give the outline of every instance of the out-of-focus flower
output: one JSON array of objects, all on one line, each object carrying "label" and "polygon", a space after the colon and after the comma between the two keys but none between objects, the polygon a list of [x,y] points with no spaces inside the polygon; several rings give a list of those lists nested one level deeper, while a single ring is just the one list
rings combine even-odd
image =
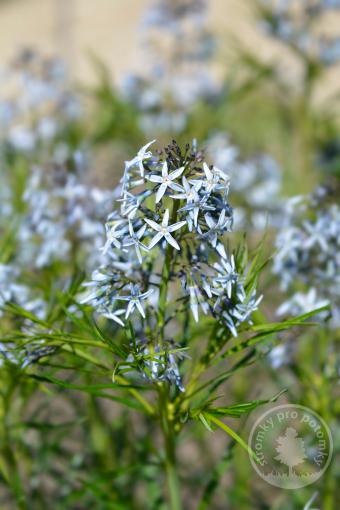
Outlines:
[{"label": "out-of-focus flower", "polygon": [[247,160],[242,160],[239,149],[230,143],[229,138],[221,133],[212,137],[208,143],[208,153],[216,166],[228,174],[235,196],[235,230],[248,226],[260,231],[269,226],[279,227],[282,221],[282,214],[281,210],[283,201],[280,196],[282,181],[282,173],[280,168],[273,158],[265,154],[261,154]]},{"label": "out-of-focus flower", "polygon": [[26,213],[18,231],[19,248],[18,253],[18,263],[29,266],[42,267],[52,264],[56,260],[67,260],[72,254],[72,247],[77,246],[79,255],[89,267],[94,267],[99,262],[93,260],[93,247],[101,248],[105,234],[102,223],[110,210],[112,202],[112,193],[106,190],[102,190],[89,186],[81,181],[76,172],[69,172],[64,166],[53,165],[45,169],[35,166],[32,171],[24,197],[27,209]]},{"label": "out-of-focus flower", "polygon": [[[0,264],[0,317],[6,313],[6,305],[16,305],[24,309],[41,320],[45,319],[47,306],[43,298],[35,293],[36,292],[22,281],[22,275],[19,268],[11,264]],[[38,359],[48,354],[49,349],[43,346],[43,341],[35,342],[31,344],[27,343],[24,348],[19,348],[11,342],[5,342],[6,336],[3,332],[2,342],[0,342],[0,368],[5,361],[24,367]],[[26,331],[29,336],[33,327],[30,319],[26,318],[19,323],[22,332]]]},{"label": "out-of-focus flower", "polygon": [[20,273],[19,269],[16,268],[11,265],[7,264],[0,264],[0,316],[1,314],[1,308],[8,302],[13,302],[19,305],[23,305],[27,303],[29,299],[29,288],[17,282]]},{"label": "out-of-focus flower", "polygon": [[285,344],[281,344],[276,346],[269,351],[268,356],[268,360],[270,364],[274,370],[279,368],[289,363],[291,357],[290,356],[289,350]]},{"label": "out-of-focus flower", "polygon": [[325,35],[322,30],[322,18],[329,10],[340,9],[340,4],[338,0],[317,0],[313,1],[287,0],[278,2],[275,0],[259,0],[261,20],[260,25],[265,32],[271,36],[276,38],[295,50],[295,54],[299,54],[307,61],[315,61],[324,66],[336,65],[340,59],[340,40],[338,36]]},{"label": "out-of-focus flower", "polygon": [[[277,315],[284,315],[288,314],[295,315],[300,315],[305,314],[317,309],[322,308],[330,304],[328,300],[324,299],[319,299],[315,288],[311,288],[307,293],[298,292],[293,295],[291,299],[281,304],[277,311]],[[321,313],[322,317],[327,317],[328,313]]]},{"label": "out-of-focus flower", "polygon": [[279,232],[276,239],[277,252],[274,258],[273,271],[280,277],[282,290],[291,290],[298,283],[305,285],[307,289],[307,294],[298,292],[286,303],[281,306],[279,310],[282,313],[299,309],[303,313],[311,310],[314,305],[316,309],[329,303],[333,310],[331,324],[336,325],[336,312],[340,303],[340,208],[334,204],[325,204],[324,194],[318,192],[308,196],[294,198],[288,202],[285,216],[286,224]]},{"label": "out-of-focus flower", "polygon": [[51,142],[62,132],[66,125],[78,119],[81,113],[80,103],[69,87],[66,71],[62,62],[57,59],[47,58],[29,49],[21,52],[9,65],[4,68],[0,74],[0,147],[7,144],[14,151],[27,153],[32,152],[42,144]]},{"label": "out-of-focus flower", "polygon": [[189,113],[199,101],[203,100],[207,101],[216,99],[220,93],[220,89],[209,70],[209,62],[214,51],[215,44],[214,39],[206,26],[206,18],[207,2],[202,0],[156,0],[147,12],[142,27],[143,31],[144,65],[145,73],[139,76],[128,76],[122,88],[123,92],[141,113],[141,127],[147,134],[158,132],[181,132],[186,126]]}]

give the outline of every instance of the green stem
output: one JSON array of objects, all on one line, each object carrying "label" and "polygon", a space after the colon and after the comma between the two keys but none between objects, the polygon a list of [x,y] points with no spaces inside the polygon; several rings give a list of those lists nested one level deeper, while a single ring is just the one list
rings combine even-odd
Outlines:
[{"label": "green stem", "polygon": [[9,422],[10,406],[15,389],[15,383],[13,383],[8,385],[7,391],[2,400],[2,408],[0,412],[1,416],[0,433],[0,457],[3,473],[2,473],[16,500],[17,508],[20,510],[26,510],[27,506],[26,505],[24,489],[22,483],[20,473],[15,454],[12,447],[12,441],[10,435],[10,431],[11,427]]},{"label": "green stem", "polygon": [[[168,288],[170,278],[171,270],[171,266],[173,261],[174,249],[170,244],[167,244],[166,249],[163,269],[162,271],[160,287],[159,298],[158,324],[160,333],[160,341],[162,342],[164,339],[164,334],[167,302]],[[176,201],[173,208],[171,218],[171,223],[175,223],[177,219],[177,214],[179,206],[179,201]]]},{"label": "green stem", "polygon": [[180,485],[178,477],[176,463],[175,454],[174,437],[169,435],[166,439],[166,470],[168,485],[170,499],[171,509],[174,510],[181,510],[182,506],[181,504],[180,491]]},{"label": "green stem", "polygon": [[170,276],[171,268],[171,264],[173,249],[171,245],[167,244],[164,263],[161,279],[160,287],[159,300],[158,323],[160,334],[160,340],[163,341],[164,339],[165,319],[167,302],[168,286]]},{"label": "green stem", "polygon": [[177,471],[176,454],[176,439],[173,420],[173,405],[168,398],[168,387],[163,383],[160,388],[160,397],[159,401],[160,407],[160,415],[165,448],[165,470],[169,495],[170,505],[171,510],[181,510],[182,508],[180,493],[180,484]]},{"label": "green stem", "polygon": [[[173,405],[169,400],[169,390],[167,384],[161,383],[159,389],[159,404],[160,416],[165,448],[165,469],[171,510],[181,510],[182,507],[180,493],[180,485],[177,472],[176,459],[176,440],[174,426]],[[163,269],[162,271],[159,296],[158,321],[159,332],[160,334],[159,340],[162,345],[165,337],[165,329],[168,289],[173,261],[174,255],[174,248],[168,243],[166,249]],[[176,222],[179,205],[179,201],[175,201],[171,216],[171,224]]]}]

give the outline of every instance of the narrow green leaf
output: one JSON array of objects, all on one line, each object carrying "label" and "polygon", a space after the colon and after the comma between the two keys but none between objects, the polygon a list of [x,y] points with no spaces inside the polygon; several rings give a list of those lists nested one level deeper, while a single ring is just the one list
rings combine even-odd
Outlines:
[{"label": "narrow green leaf", "polygon": [[198,417],[204,426],[209,432],[213,432],[213,431],[205,417],[204,414],[200,413],[199,412]]},{"label": "narrow green leaf", "polygon": [[[141,411],[141,406],[134,401],[123,397],[118,397],[99,390],[104,389],[112,389],[123,388],[123,386],[111,383],[111,384],[84,385],[80,385],[69,383],[51,376],[41,376],[33,374],[32,373],[31,377],[41,382],[43,382],[57,385],[67,389],[79,391],[91,394],[97,397],[103,398],[118,402],[127,406],[134,409]],[[125,388],[129,390],[129,387]]]},{"label": "narrow green leaf", "polygon": [[204,413],[206,419],[210,420],[210,421],[216,425],[225,432],[231,437],[257,462],[259,462],[259,460],[255,453],[245,442],[236,432],[223,422],[219,419],[212,415],[208,413]]},{"label": "narrow green leaf", "polygon": [[209,414],[225,416],[239,417],[245,414],[250,412],[258,407],[269,403],[276,402],[281,395],[287,391],[284,389],[270,399],[264,399],[251,401],[224,407],[206,408]]}]

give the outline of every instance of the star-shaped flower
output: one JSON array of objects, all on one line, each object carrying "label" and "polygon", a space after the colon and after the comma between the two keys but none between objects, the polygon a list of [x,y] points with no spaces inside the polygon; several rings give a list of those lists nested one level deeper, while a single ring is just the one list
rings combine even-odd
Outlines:
[{"label": "star-shaped flower", "polygon": [[125,310],[123,309],[119,309],[111,312],[107,312],[103,313],[103,316],[109,319],[114,321],[119,324],[119,325],[124,326],[124,325],[123,321],[119,318],[119,315],[121,315],[125,313]]},{"label": "star-shaped flower", "polygon": [[211,170],[207,164],[203,162],[203,169],[205,174],[206,180],[204,183],[205,187],[208,192],[209,193],[215,189],[221,179],[225,182],[224,187],[228,182],[229,184],[229,176],[214,166]]},{"label": "star-shaped flower", "polygon": [[318,221],[314,224],[305,220],[304,227],[308,234],[308,238],[306,240],[304,244],[306,249],[309,249],[315,245],[319,244],[321,250],[327,253],[328,249],[329,249],[327,241],[325,234],[325,225],[321,222]]},{"label": "star-shaped flower", "polygon": [[[195,184],[199,183],[203,184],[207,193],[209,194],[213,191],[219,189],[225,189],[228,191],[230,180],[229,176],[215,166],[211,170],[208,165],[204,161],[203,165],[203,169],[205,176],[205,180],[204,178],[200,179],[194,179],[190,181]],[[219,184],[222,179],[223,184]]]},{"label": "star-shaped flower", "polygon": [[121,209],[121,213],[123,216],[127,216],[129,219],[133,219],[137,212],[139,208],[141,201],[139,198],[129,192],[125,191],[123,198],[119,199],[117,199],[117,202],[122,202]]},{"label": "star-shaped flower", "polygon": [[125,228],[118,230],[118,229],[124,222],[123,220],[119,220],[115,218],[106,223],[106,232],[107,240],[102,250],[105,255],[113,243],[117,249],[121,249],[121,242],[118,240],[125,234]]},{"label": "star-shaped flower", "polygon": [[249,319],[252,313],[257,310],[259,305],[263,298],[262,294],[256,300],[256,293],[255,290],[248,300],[242,303],[238,303],[230,312],[232,316],[236,318],[239,322],[243,322]]},{"label": "star-shaped flower", "polygon": [[[194,185],[190,188],[188,183],[184,181],[183,177],[183,185],[186,192],[180,198],[187,198],[187,205],[178,210],[181,212],[184,211],[189,211],[190,216],[194,223],[196,228],[198,224],[198,218],[200,210],[205,211],[213,211],[214,207],[207,204],[208,195],[200,196],[198,192],[202,185],[202,181],[195,181]],[[191,232],[192,228],[189,221],[189,229]],[[180,197],[180,194],[175,197]]]},{"label": "star-shaped flower", "polygon": [[141,176],[144,177],[144,168],[143,161],[152,157],[152,152],[147,150],[156,140],[153,140],[141,148],[138,152],[136,157],[131,160],[126,162],[126,168],[128,169],[132,167],[133,166],[138,165],[140,172]]},{"label": "star-shaped flower", "polygon": [[183,186],[182,193],[175,195],[171,195],[172,198],[182,200],[186,200],[188,205],[195,204],[197,205],[190,212],[187,217],[187,221],[188,225],[190,231],[192,231],[193,218],[196,227],[198,218],[200,197],[199,198],[198,192],[202,185],[202,181],[199,181],[192,186],[190,185],[184,176],[182,180]]},{"label": "star-shaped flower", "polygon": [[146,250],[148,249],[140,240],[143,236],[146,229],[146,225],[145,224],[136,232],[135,232],[131,221],[129,221],[129,229],[130,239],[123,243],[123,247],[126,247],[134,245],[139,262],[142,263],[142,257],[141,253],[140,248],[141,247]]},{"label": "star-shaped flower", "polygon": [[150,296],[154,289],[149,289],[147,292],[141,293],[138,285],[130,284],[130,290],[131,294],[127,296],[120,296],[116,298],[119,300],[129,301],[128,306],[126,311],[125,318],[127,319],[136,307],[138,309],[143,318],[145,318],[145,313],[142,305],[141,300],[147,299]]},{"label": "star-shaped flower", "polygon": [[232,217],[228,216],[226,218],[226,211],[224,208],[220,213],[219,217],[216,222],[209,213],[205,215],[205,219],[208,227],[209,227],[209,231],[205,234],[203,234],[203,237],[207,237],[211,243],[214,248],[216,247],[218,236],[226,230],[230,230],[232,223]]},{"label": "star-shaped flower", "polygon": [[117,199],[117,202],[121,202],[121,215],[127,217],[130,221],[135,217],[141,206],[144,201],[152,194],[152,190],[146,190],[146,191],[139,194],[140,195],[135,195],[127,191],[124,191],[123,198]]},{"label": "star-shaped flower", "polygon": [[168,208],[165,212],[161,225],[158,224],[154,221],[146,218],[145,220],[157,233],[151,241],[148,248],[150,249],[154,247],[161,239],[165,238],[167,242],[175,248],[175,249],[180,250],[180,247],[175,239],[171,235],[170,233],[179,229],[187,223],[185,221],[181,221],[176,223],[172,225],[168,225],[169,219],[169,212]]},{"label": "star-shaped flower", "polygon": [[159,183],[160,185],[156,195],[156,204],[160,201],[164,195],[168,187],[176,191],[181,190],[181,188],[178,184],[176,185],[173,181],[181,175],[184,171],[184,167],[182,167],[173,171],[169,174],[168,171],[168,166],[166,161],[164,161],[162,169],[162,176],[158,175],[152,174],[146,177],[152,182]]},{"label": "star-shaped flower", "polygon": [[297,315],[307,313],[330,304],[329,300],[325,299],[320,299],[317,295],[316,288],[311,288],[307,293],[303,293],[299,292],[295,293],[289,300],[280,305],[276,313],[280,316],[289,313],[293,315]]},{"label": "star-shaped flower", "polygon": [[190,307],[194,317],[195,321],[198,322],[199,320],[199,306],[200,306],[204,314],[207,314],[209,310],[209,306],[207,302],[205,301],[203,296],[200,290],[197,285],[193,284],[188,288],[190,299]]},{"label": "star-shaped flower", "polygon": [[217,271],[219,275],[214,278],[214,282],[218,285],[221,285],[226,291],[228,297],[230,300],[232,293],[232,288],[237,280],[238,275],[236,272],[234,256],[232,255],[230,259],[230,263],[227,259],[221,259],[221,264],[217,263],[214,264],[214,267]]},{"label": "star-shaped flower", "polygon": [[181,193],[176,195],[171,195],[172,198],[177,199],[183,199],[187,200],[187,203],[191,203],[198,199],[196,198],[198,198],[197,190],[198,192],[202,185],[202,181],[195,184],[191,187],[186,178],[184,176],[182,179],[183,187],[183,189],[181,189]]},{"label": "star-shaped flower", "polygon": [[125,161],[125,168],[123,176],[120,182],[122,186],[121,187],[121,195],[125,195],[125,193],[130,189],[141,185],[145,182],[143,177],[135,180],[131,180],[135,177],[132,173],[131,170],[138,162],[137,158],[136,156],[133,160],[129,161]]}]

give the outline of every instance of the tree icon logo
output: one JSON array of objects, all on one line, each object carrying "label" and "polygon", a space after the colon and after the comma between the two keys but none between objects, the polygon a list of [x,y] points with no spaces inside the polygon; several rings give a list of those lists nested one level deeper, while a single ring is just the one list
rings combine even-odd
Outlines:
[{"label": "tree icon logo", "polygon": [[297,405],[288,404],[274,407],[260,416],[253,426],[249,438],[248,444],[252,453],[250,460],[257,473],[267,482],[277,487],[288,489],[298,489],[313,483],[321,477],[329,465],[332,455],[333,445],[330,430],[322,418],[309,408]]},{"label": "tree icon logo", "polygon": [[298,433],[294,427],[288,427],[285,432],[284,436],[279,436],[277,440],[278,446],[275,448],[278,454],[275,458],[288,467],[289,471],[289,478],[294,476],[293,466],[294,467],[304,462],[304,460],[307,458],[305,450],[303,438],[298,437]]}]

